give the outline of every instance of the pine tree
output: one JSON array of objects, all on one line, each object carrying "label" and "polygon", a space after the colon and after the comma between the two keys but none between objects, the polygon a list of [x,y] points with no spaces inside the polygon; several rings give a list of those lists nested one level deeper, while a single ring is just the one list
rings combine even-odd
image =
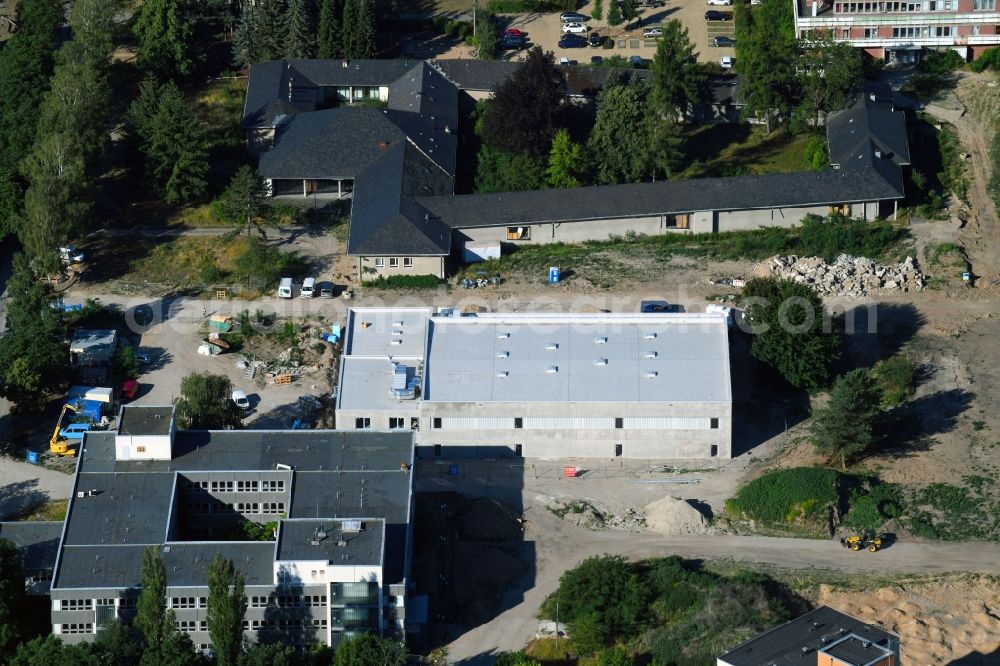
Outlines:
[{"label": "pine tree", "polygon": [[312,46],[311,39],[313,28],[310,12],[306,0],[288,0],[284,25],[284,54],[286,58],[305,59],[311,57]]},{"label": "pine tree", "polygon": [[611,0],[608,9],[607,18],[609,26],[617,26],[621,24],[623,20],[620,3],[616,0]]},{"label": "pine tree", "polygon": [[259,59],[264,62],[282,57],[283,46],[282,42],[284,7],[284,0],[257,0],[254,12],[254,29]]},{"label": "pine tree", "polygon": [[340,0],[320,0],[319,23],[317,41],[317,57],[323,59],[340,58],[342,54],[341,39],[341,21],[343,13],[343,6]]},{"label": "pine tree", "polygon": [[237,666],[242,649],[243,631],[243,621],[247,606],[247,598],[245,594],[243,574],[235,569],[234,563],[217,553],[208,570],[208,584],[209,588],[207,618],[208,627],[214,648],[217,666]]},{"label": "pine tree", "polygon": [[846,469],[847,464],[872,447],[876,440],[876,422],[879,414],[880,394],[875,381],[867,368],[859,368],[838,377],[831,392],[829,404],[817,414],[812,431],[814,444],[818,452],[840,462],[842,469]]},{"label": "pine tree", "polygon": [[234,36],[232,52],[234,64],[242,68],[248,67],[260,60],[259,55],[260,50],[257,36],[254,12],[252,3],[246,2],[242,7],[238,24]]},{"label": "pine tree", "polygon": [[141,70],[149,76],[162,81],[179,79],[191,73],[194,64],[192,54],[195,38],[197,13],[187,0],[147,0],[142,6],[133,28],[138,44],[138,63]]},{"label": "pine tree", "polygon": [[352,59],[359,59],[372,58],[375,54],[375,15],[372,0],[346,0],[343,13],[342,48],[344,57]]}]

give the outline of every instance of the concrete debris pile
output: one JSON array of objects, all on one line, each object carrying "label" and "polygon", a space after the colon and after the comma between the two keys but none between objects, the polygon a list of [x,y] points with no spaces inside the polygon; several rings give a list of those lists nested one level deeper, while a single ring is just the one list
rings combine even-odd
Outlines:
[{"label": "concrete debris pile", "polygon": [[852,297],[863,297],[893,291],[923,291],[925,284],[925,278],[912,257],[907,257],[904,261],[894,265],[881,264],[872,259],[841,254],[832,265],[817,257],[775,256],[763,262],[758,268],[758,274],[790,279],[808,285],[822,295],[838,295]]},{"label": "concrete debris pile", "polygon": [[555,499],[547,505],[550,511],[568,523],[594,530],[610,529],[631,532],[641,532],[645,526],[645,518],[633,509],[629,509],[623,516],[617,515],[608,508],[587,500],[565,499]]}]

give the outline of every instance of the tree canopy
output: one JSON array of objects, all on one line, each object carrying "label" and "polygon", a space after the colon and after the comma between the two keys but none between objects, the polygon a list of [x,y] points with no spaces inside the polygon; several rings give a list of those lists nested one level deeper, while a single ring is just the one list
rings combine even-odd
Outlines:
[{"label": "tree canopy", "polygon": [[373,58],[375,54],[375,11],[373,0],[345,0],[341,25],[341,49],[345,58],[356,59]]},{"label": "tree canopy", "polygon": [[557,120],[563,104],[565,92],[565,81],[555,62],[552,52],[545,53],[538,47],[534,47],[528,53],[526,58],[508,79],[498,86],[483,114],[481,136],[484,143],[492,148],[511,153],[523,153],[538,157],[546,156],[550,150],[558,125]]},{"label": "tree canopy", "polygon": [[697,54],[688,36],[688,32],[677,19],[672,19],[663,25],[663,35],[658,41],[651,72],[652,101],[663,117],[674,118],[679,110],[684,112],[690,105],[699,103],[703,95],[702,90],[706,77],[697,61]]},{"label": "tree canopy", "polygon": [[133,28],[138,44],[138,63],[141,70],[148,76],[160,81],[180,80],[192,73],[194,66],[193,46],[197,20],[201,13],[198,7],[190,0],[146,0],[142,5]]},{"label": "tree canopy", "polygon": [[382,638],[368,633],[364,633],[354,638],[344,640],[338,645],[332,662],[332,666],[403,666],[406,662],[406,651],[402,643],[386,638]]},{"label": "tree canopy", "polygon": [[876,427],[880,411],[881,393],[869,369],[859,368],[837,377],[831,392],[829,402],[816,416],[812,429],[813,443],[818,452],[830,459],[838,461],[843,469],[860,455],[870,449],[877,442]]},{"label": "tree canopy", "polygon": [[741,88],[745,103],[745,113],[763,119],[768,132],[779,117],[787,117],[795,99],[797,52],[791,3],[780,0],[765,0],[751,12],[748,0],[736,0],[735,17],[736,23],[735,68],[741,78]]},{"label": "tree canopy", "polygon": [[803,50],[799,65],[799,84],[801,88],[804,102],[813,117],[818,119],[818,115],[839,110],[844,107],[849,94],[859,81],[863,79],[863,67],[862,58],[858,50],[848,42],[836,41],[827,36],[811,39],[802,43]]},{"label": "tree canopy", "polygon": [[235,569],[234,563],[217,553],[208,570],[208,584],[209,590],[207,616],[207,623],[215,653],[217,666],[237,666],[242,649],[243,639],[243,620],[247,607],[247,598],[245,594],[243,574]]},{"label": "tree canopy", "polygon": [[178,426],[184,429],[204,430],[231,429],[241,427],[239,410],[231,400],[232,384],[226,375],[204,372],[188,374],[181,380],[181,397],[176,400]]},{"label": "tree canopy", "polygon": [[743,291],[742,302],[753,326],[754,336],[751,350],[754,357],[776,368],[791,385],[801,388],[814,389],[828,384],[832,363],[839,357],[840,339],[833,331],[825,332],[823,327],[829,323],[829,316],[820,297],[809,286],[792,281],[768,277],[750,279]]},{"label": "tree canopy", "polygon": [[342,54],[341,39],[342,39],[341,28],[343,13],[343,0],[319,0],[320,5],[317,41],[317,57],[326,59],[333,58],[340,58]]},{"label": "tree canopy", "polygon": [[310,10],[305,0],[288,0],[284,26],[284,54],[286,58],[306,59],[311,57],[312,49],[312,38],[313,28]]},{"label": "tree canopy", "polygon": [[25,589],[25,579],[19,556],[15,545],[7,539],[0,539],[0,660],[6,661],[15,652],[21,636],[20,627]]},{"label": "tree canopy", "polygon": [[546,171],[546,181],[549,187],[558,188],[571,188],[578,187],[582,184],[584,167],[583,149],[581,145],[573,142],[567,130],[559,130],[554,137]]}]

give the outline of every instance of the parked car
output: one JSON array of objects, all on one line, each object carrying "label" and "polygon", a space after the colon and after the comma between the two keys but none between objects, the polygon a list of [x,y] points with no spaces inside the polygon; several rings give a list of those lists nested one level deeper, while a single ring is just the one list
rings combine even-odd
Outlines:
[{"label": "parked car", "polygon": [[596,32],[591,32],[588,38],[588,42],[591,47],[598,47],[602,45],[603,39],[599,33],[595,31]]},{"label": "parked car", "polygon": [[124,401],[130,401],[134,399],[139,389],[139,383],[134,380],[127,380],[122,385],[121,390],[121,394]]},{"label": "parked car", "polygon": [[683,311],[682,306],[671,304],[667,301],[663,300],[645,300],[640,302],[640,312],[648,314],[679,313]]},{"label": "parked car", "polygon": [[587,21],[591,17],[575,12],[565,12],[560,15],[560,22],[578,22],[582,23]]},{"label": "parked car", "polygon": [[527,45],[527,41],[524,36],[510,34],[512,35],[504,35],[499,41],[500,47],[505,50],[519,50],[525,48]]},{"label": "parked car", "polygon": [[300,291],[300,297],[305,298],[312,298],[314,294],[316,282],[315,278],[311,277],[306,277],[303,281]]},{"label": "parked car", "polygon": [[644,65],[644,61],[642,57],[637,55],[629,56],[629,61],[631,65],[635,68],[642,68]]},{"label": "parked car", "polygon": [[736,41],[734,38],[723,36],[718,36],[713,38],[713,45],[717,47],[731,47],[735,46]]},{"label": "parked car", "polygon": [[334,287],[333,282],[325,281],[320,284],[319,293],[320,291],[320,298],[328,299],[334,297]]},{"label": "parked car", "polygon": [[559,39],[558,46],[561,48],[581,48],[587,45],[587,40],[582,36],[574,34],[565,34]]},{"label": "parked car", "polygon": [[602,65],[603,61],[603,57],[601,56],[592,56],[591,59],[591,64],[595,66],[599,66]]},{"label": "parked car", "polygon": [[250,403],[247,396],[243,390],[234,390],[231,395],[232,402],[242,411],[245,412],[250,409]]},{"label": "parked car", "polygon": [[720,59],[720,64],[723,69],[732,69],[734,60],[732,56],[722,56]]},{"label": "parked car", "polygon": [[94,424],[79,422],[77,423],[72,423],[65,428],[60,430],[59,436],[65,439],[73,440],[74,439],[82,439],[84,434],[85,433],[90,431]]},{"label": "parked car", "polygon": [[705,13],[705,17],[706,21],[724,21],[731,20],[732,16],[731,13],[716,11],[718,10],[710,10]]},{"label": "parked car", "polygon": [[707,4],[711,6],[728,6],[732,5],[732,0],[707,0]]},{"label": "parked car", "polygon": [[586,24],[580,23],[565,23],[562,27],[562,33],[582,33],[586,32],[590,29]]},{"label": "parked car", "polygon": [[60,256],[64,263],[79,263],[84,261],[85,257],[84,253],[80,251],[74,246],[69,245],[59,248]]},{"label": "parked car", "polygon": [[293,286],[292,278],[288,277],[281,278],[278,289],[278,298],[292,298]]},{"label": "parked car", "polygon": [[652,8],[664,7],[666,3],[662,0],[645,0],[641,3],[641,7]]},{"label": "parked car", "polygon": [[509,36],[523,37],[524,35],[522,31],[518,29],[514,28],[508,28],[503,31],[503,36]]},{"label": "parked car", "polygon": [[643,38],[657,38],[662,37],[662,28],[651,28],[653,29],[648,29],[643,32]]},{"label": "parked car", "polygon": [[148,365],[151,361],[151,355],[146,352],[137,352],[135,356],[137,360],[140,365]]}]

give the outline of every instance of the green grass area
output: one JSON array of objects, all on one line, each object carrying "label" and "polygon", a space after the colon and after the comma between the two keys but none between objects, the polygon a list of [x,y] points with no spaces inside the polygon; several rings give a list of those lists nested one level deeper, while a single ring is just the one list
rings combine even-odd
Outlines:
[{"label": "green grass area", "polygon": [[761,260],[776,254],[818,255],[831,259],[843,252],[879,259],[894,252],[894,248],[906,238],[906,230],[883,222],[878,224],[842,218],[824,222],[818,219],[795,229],[775,228],[713,234],[669,234],[649,237],[629,231],[622,236],[613,235],[606,241],[590,241],[578,244],[523,245],[501,258],[469,266],[457,277],[474,277],[482,270],[489,276],[498,273],[508,278],[515,275],[528,276],[533,281],[545,282],[549,266],[561,266],[564,281],[583,279],[604,289],[624,281],[647,279],[651,271],[662,269],[676,256],[718,260]]},{"label": "green grass area", "polygon": [[62,499],[58,500],[48,500],[32,508],[23,514],[20,520],[29,521],[61,521],[65,519],[68,506],[68,500]]},{"label": "green grass area", "polygon": [[798,172],[812,170],[806,155],[806,147],[813,135],[809,133],[795,135],[782,130],[768,134],[761,128],[743,124],[718,123],[705,125],[698,125],[685,132],[683,151],[687,162],[679,176],[684,179],[724,176]]},{"label": "green grass area", "polygon": [[827,469],[811,467],[776,470],[767,473],[743,486],[726,504],[726,512],[730,518],[738,521],[753,520],[758,531],[787,533],[792,535],[817,536],[827,533],[838,517],[842,526],[857,530],[904,529],[915,537],[945,540],[1000,540],[1000,500],[987,476],[966,476],[960,486],[938,483],[922,486],[882,483],[875,475],[842,473]]},{"label": "green grass area", "polygon": [[793,528],[821,533],[828,527],[831,511],[838,505],[840,497],[838,473],[829,469],[810,467],[775,470],[765,474],[740,488],[736,495],[725,503],[726,512],[732,517],[751,520],[766,525]]}]

